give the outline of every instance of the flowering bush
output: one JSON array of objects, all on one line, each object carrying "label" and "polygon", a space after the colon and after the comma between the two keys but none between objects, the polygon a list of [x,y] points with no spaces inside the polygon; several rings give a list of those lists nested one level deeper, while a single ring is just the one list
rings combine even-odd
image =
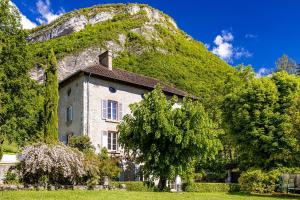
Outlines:
[{"label": "flowering bush", "polygon": [[55,145],[38,144],[34,145],[25,147],[22,153],[20,166],[21,178],[24,183],[35,184],[49,184],[47,183],[56,184],[75,184],[85,175],[84,164],[83,165],[84,159],[83,154],[78,151],[61,144]]}]

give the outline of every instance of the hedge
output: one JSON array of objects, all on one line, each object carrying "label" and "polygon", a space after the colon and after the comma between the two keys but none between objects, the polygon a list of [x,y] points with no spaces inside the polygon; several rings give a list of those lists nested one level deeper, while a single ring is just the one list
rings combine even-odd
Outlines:
[{"label": "hedge", "polygon": [[205,193],[216,192],[238,192],[240,191],[240,187],[239,184],[235,184],[219,183],[193,183],[193,184],[186,186],[188,185],[183,185],[183,190],[187,192],[201,192]]},{"label": "hedge", "polygon": [[138,181],[131,181],[133,182],[127,181],[129,182],[112,182],[111,185],[117,187],[117,188],[121,188],[121,184],[124,184],[126,186],[126,190],[131,191],[153,191],[153,188],[149,188],[144,182]]},{"label": "hedge", "polygon": [[[239,184],[235,184],[217,183],[194,183],[191,185],[187,186],[183,183],[183,190],[187,192],[201,192],[205,193],[214,192],[239,192],[240,188]],[[152,191],[155,189],[147,187],[148,186],[144,183],[139,181],[134,181],[136,182],[112,182],[111,185],[120,188],[121,184],[125,185],[127,190],[130,191]]]}]

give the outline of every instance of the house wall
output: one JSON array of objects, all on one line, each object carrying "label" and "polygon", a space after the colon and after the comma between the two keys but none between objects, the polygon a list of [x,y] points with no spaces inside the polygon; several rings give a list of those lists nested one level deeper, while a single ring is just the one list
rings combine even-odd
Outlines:
[{"label": "house wall", "polygon": [[[149,92],[146,90],[118,83],[101,79],[90,77],[90,80],[87,75],[85,78],[85,93],[84,97],[85,107],[85,116],[84,123],[87,128],[85,128],[85,132],[90,138],[97,151],[104,147],[107,147],[107,135],[103,135],[103,131],[117,131],[117,122],[108,121],[102,118],[102,100],[112,100],[117,101],[122,103],[122,110],[123,116],[130,113],[129,105],[133,103],[138,102],[142,100],[142,94]],[[115,93],[109,92],[109,87],[112,87],[116,89]],[[89,107],[89,113],[87,111]]]},{"label": "house wall", "polygon": [[[142,95],[150,91],[143,89],[125,84],[115,82],[97,78],[82,74],[82,75],[61,87],[59,91],[59,136],[60,140],[66,143],[67,141],[67,134],[80,135],[88,135],[97,152],[99,152],[102,147],[107,147],[107,134],[103,133],[103,131],[117,131],[118,122],[109,121],[102,118],[102,100],[113,100],[122,103],[122,110],[123,116],[130,113],[129,105],[142,100]],[[73,106],[73,120],[70,124],[66,122],[66,111],[68,106]],[[108,90],[110,86],[116,89],[115,94]],[[68,97],[68,90],[71,89],[71,93]],[[180,104],[175,104],[174,108],[178,107]]]},{"label": "house wall", "polygon": [[[84,75],[79,76],[79,77],[65,85],[59,89],[59,106],[58,110],[59,124],[59,137],[60,141],[67,142],[67,134],[79,135],[83,133],[84,132],[83,127],[83,120],[84,118],[83,113],[83,109],[84,101],[83,103],[84,83]],[[66,122],[66,115],[67,115],[66,111],[68,106],[72,106],[73,110],[73,118],[72,122]],[[69,96],[68,97],[68,92],[71,88],[71,92]]]}]

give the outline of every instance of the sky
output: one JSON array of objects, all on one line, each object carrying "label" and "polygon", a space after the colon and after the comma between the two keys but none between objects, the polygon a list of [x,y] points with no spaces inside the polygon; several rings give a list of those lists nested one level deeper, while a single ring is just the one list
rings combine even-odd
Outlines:
[{"label": "sky", "polygon": [[194,0],[124,0],[126,1],[118,0],[12,0],[22,13],[22,23],[25,28],[31,28],[38,25],[51,22],[62,14],[74,10],[100,4],[115,3],[144,3],[160,10],[174,18],[180,28],[197,40],[203,42],[209,50],[227,62],[232,65],[244,64],[245,65],[252,65],[257,73],[263,75],[275,67],[275,61],[284,54],[286,54],[300,64],[300,14],[299,10],[300,6],[300,0]]}]

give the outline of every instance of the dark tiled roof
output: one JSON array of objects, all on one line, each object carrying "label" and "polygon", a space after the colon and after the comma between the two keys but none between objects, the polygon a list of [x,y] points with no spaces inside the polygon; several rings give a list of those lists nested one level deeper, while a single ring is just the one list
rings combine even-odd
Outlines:
[{"label": "dark tiled roof", "polygon": [[183,91],[167,85],[153,78],[152,78],[145,76],[140,75],[119,69],[114,68],[110,71],[107,67],[100,65],[96,65],[80,70],[86,73],[94,75],[103,78],[115,81],[124,83],[141,87],[148,89],[153,89],[157,84],[161,85],[164,92],[172,95],[176,95],[180,97],[184,97],[189,95],[187,93]]}]

